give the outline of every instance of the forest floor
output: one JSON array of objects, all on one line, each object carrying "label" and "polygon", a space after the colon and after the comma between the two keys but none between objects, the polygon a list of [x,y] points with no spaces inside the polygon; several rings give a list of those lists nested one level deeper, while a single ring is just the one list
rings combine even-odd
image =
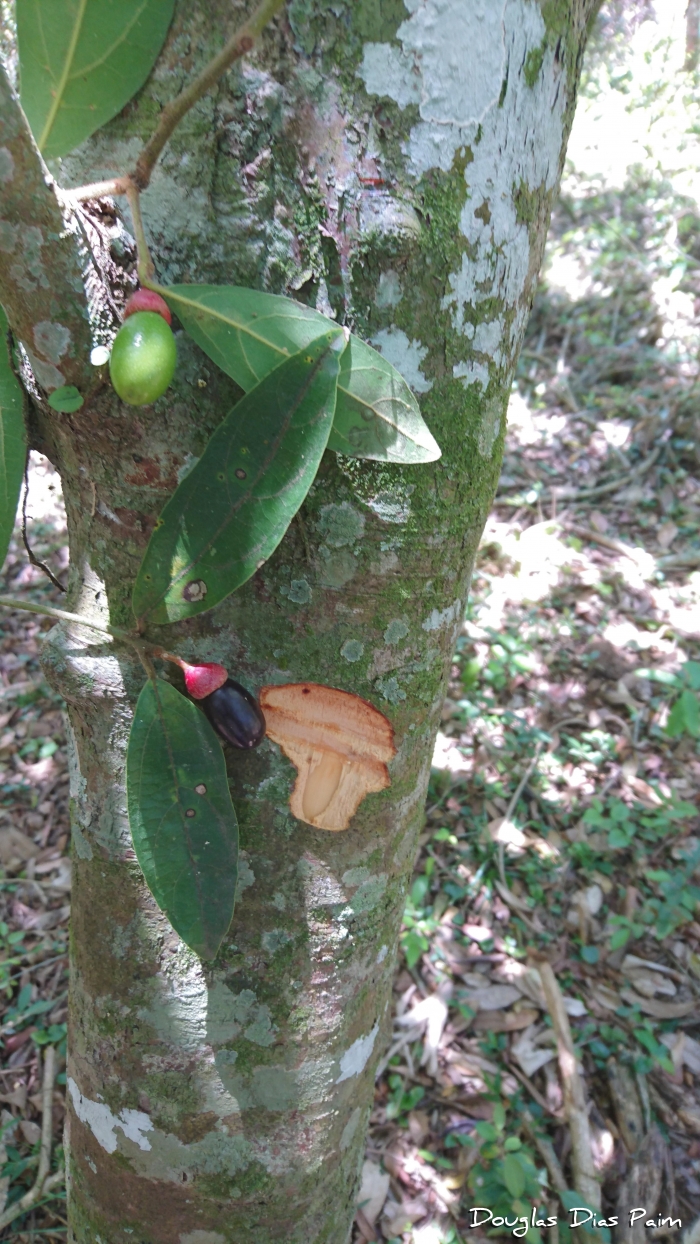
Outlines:
[{"label": "forest floor", "polygon": [[[700,471],[697,361],[682,334],[700,305],[700,219],[665,184],[640,178],[619,194],[565,194],[553,219],[545,276],[532,315],[512,400],[503,476],[477,561],[470,605],[452,669],[396,976],[394,1036],[378,1077],[354,1239],[402,1244],[455,1244],[486,1239],[494,1217],[553,1217],[556,1227],[528,1226],[528,1240],[568,1244],[570,1209],[602,1196],[598,1217],[621,1219],[607,1237],[625,1244],[683,1234],[700,1215]],[[31,1186],[38,1166],[42,1112],[42,1048],[52,1045],[60,1052],[53,1094],[53,1171],[61,1166],[70,877],[67,762],[61,704],[43,682],[38,653],[49,620],[3,612],[0,650],[0,1201],[14,1202]],[[68,559],[58,483],[46,461],[35,459],[30,476],[28,536],[35,553],[61,578]],[[58,1180],[43,1201],[0,1233],[1,1240],[65,1239],[64,1191]],[[56,604],[61,597],[19,544],[13,545],[1,585],[6,593]],[[624,1212],[641,1205],[656,1227],[627,1229]],[[590,1238],[607,1244],[603,1226]]]}]

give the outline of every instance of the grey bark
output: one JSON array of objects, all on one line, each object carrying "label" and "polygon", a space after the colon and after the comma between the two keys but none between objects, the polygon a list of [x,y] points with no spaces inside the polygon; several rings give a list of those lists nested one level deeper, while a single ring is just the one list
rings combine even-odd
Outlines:
[{"label": "grey bark", "polygon": [[[229,759],[232,792],[241,824],[243,856],[239,898],[229,938],[212,967],[183,947],[143,885],[130,843],[124,795],[125,747],[142,673],[124,649],[73,626],[54,629],[44,655],[47,675],[68,701],[72,733],[74,865],[69,1062],[70,1238],[80,1244],[347,1244],[376,1064],[386,1033],[401,914],[421,823],[432,749],[476,547],[498,478],[508,396],[565,150],[592,0],[345,0],[293,0],[262,46],[190,114],[169,146],[144,198],[144,214],[160,279],[249,284],[309,300],[379,345],[412,382],[444,457],[428,466],[401,468],[327,454],[307,501],[278,551],[242,590],[202,618],[152,635],[185,657],[219,661],[248,686],[307,679],[361,694],[391,717],[398,746],[388,791],[366,798],[347,832],[327,835],[293,819],[287,803],[295,772],[273,744]],[[238,394],[233,385],[180,333],[178,373],[169,393],[151,409],[122,407],[105,382],[76,415],[53,416],[44,403],[34,403],[35,439],[61,470],[71,545],[69,608],[129,626],[131,586],[153,523],[176,482]],[[63,186],[91,181],[128,169],[158,110],[220,45],[243,11],[228,0],[182,0],[157,68],[136,102],[54,171]],[[3,288],[11,324],[21,323],[22,291]]]}]

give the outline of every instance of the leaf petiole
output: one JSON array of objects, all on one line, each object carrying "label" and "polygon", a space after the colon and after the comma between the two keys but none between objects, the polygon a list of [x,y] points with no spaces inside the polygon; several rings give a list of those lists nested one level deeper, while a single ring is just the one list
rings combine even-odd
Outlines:
[{"label": "leaf petiole", "polygon": [[160,653],[160,649],[120,628],[103,623],[97,622],[82,615],[46,605],[39,605],[32,602],[21,601],[10,597],[0,596],[0,606],[55,618],[58,621],[65,621],[85,626],[129,644],[134,648],[142,659],[146,652],[150,651],[157,657]]}]

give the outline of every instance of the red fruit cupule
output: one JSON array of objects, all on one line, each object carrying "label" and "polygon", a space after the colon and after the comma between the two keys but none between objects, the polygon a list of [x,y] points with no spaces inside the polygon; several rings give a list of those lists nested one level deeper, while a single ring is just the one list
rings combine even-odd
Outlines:
[{"label": "red fruit cupule", "polygon": [[218,663],[205,663],[191,664],[174,655],[158,649],[154,654],[177,665],[182,669],[188,694],[195,700],[201,700],[207,697],[224,685],[229,677],[227,670]]},{"label": "red fruit cupule", "polygon": [[182,664],[187,692],[193,699],[200,700],[205,698],[221,687],[228,680],[228,674],[224,667],[215,663],[205,663],[197,665]]},{"label": "red fruit cupule", "polygon": [[124,316],[125,320],[134,313],[144,311],[154,312],[162,316],[169,326],[172,322],[172,316],[168,305],[158,293],[144,288],[139,288],[129,297],[124,310]]}]

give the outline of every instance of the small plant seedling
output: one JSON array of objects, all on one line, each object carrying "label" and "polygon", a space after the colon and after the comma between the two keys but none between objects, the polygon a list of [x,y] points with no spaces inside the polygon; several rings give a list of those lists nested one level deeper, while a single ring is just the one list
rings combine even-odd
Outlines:
[{"label": "small plant seedling", "polygon": [[139,406],[151,404],[164,394],[170,384],[174,374],[177,358],[175,342],[171,329],[161,314],[153,311],[137,311],[128,317],[115,338],[109,362],[110,376],[114,388],[121,400],[130,405]]}]

